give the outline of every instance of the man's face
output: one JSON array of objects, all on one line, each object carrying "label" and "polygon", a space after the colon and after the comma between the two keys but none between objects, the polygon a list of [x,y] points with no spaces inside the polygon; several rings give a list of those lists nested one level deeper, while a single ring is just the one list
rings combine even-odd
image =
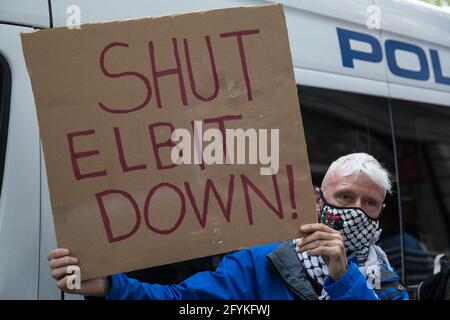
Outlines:
[{"label": "man's face", "polygon": [[[358,207],[363,209],[370,218],[378,218],[382,208],[385,195],[385,189],[375,183],[366,175],[362,173],[357,176],[343,176],[335,171],[326,177],[322,185],[322,191],[326,201],[332,205],[343,207]],[[320,197],[319,189],[315,189],[316,203],[316,208],[319,212],[324,204]]]}]

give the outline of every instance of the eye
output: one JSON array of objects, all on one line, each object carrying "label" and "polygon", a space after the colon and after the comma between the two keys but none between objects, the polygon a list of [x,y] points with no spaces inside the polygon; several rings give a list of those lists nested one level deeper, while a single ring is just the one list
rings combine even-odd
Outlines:
[{"label": "eye", "polygon": [[347,194],[338,194],[337,197],[339,200],[344,201],[349,201],[351,200],[351,196]]},{"label": "eye", "polygon": [[377,206],[378,204],[378,202],[374,200],[370,199],[368,199],[367,201],[366,199],[366,204],[370,206]]}]

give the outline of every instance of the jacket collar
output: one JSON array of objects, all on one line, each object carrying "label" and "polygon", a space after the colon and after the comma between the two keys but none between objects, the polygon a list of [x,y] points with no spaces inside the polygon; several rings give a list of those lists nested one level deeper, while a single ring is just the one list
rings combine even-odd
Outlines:
[{"label": "jacket collar", "polygon": [[281,243],[274,251],[273,251],[267,255],[267,257],[273,265],[285,283],[296,296],[304,300],[317,300],[318,296],[315,291],[308,277],[308,276],[298,258],[295,249],[295,245],[292,240]]}]

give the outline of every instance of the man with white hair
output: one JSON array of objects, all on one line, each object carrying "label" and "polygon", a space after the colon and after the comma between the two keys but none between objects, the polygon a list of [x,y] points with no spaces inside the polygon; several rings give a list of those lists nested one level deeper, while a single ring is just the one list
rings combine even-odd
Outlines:
[{"label": "man with white hair", "polygon": [[66,292],[112,299],[247,299],[291,299],[312,300],[316,299],[347,300],[359,300],[408,299],[406,291],[399,282],[399,278],[389,263],[385,253],[376,244],[380,234],[379,221],[386,194],[391,192],[391,184],[389,174],[376,159],[366,153],[354,153],[342,157],[333,162],[326,173],[320,188],[316,188],[315,192],[318,223],[303,225],[299,230],[306,236],[298,239],[241,250],[225,256],[216,270],[212,272],[200,272],[178,284],[164,285],[142,283],[123,274],[117,274],[107,277],[83,281],[80,289],[67,289],[67,266],[78,264],[78,260],[70,255],[68,249],[55,249],[49,253],[49,263],[58,287]]}]

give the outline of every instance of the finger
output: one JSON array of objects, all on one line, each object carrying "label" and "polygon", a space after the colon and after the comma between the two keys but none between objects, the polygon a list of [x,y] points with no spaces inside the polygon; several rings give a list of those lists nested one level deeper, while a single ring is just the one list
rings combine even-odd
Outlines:
[{"label": "finger", "polygon": [[322,223],[314,223],[312,224],[307,224],[303,225],[300,227],[300,231],[306,233],[312,233],[316,231],[319,231],[331,233],[338,233],[340,232],[329,227]]},{"label": "finger", "polygon": [[68,275],[67,275],[61,279],[57,281],[57,287],[61,290],[66,291],[70,290],[67,287],[67,285]]},{"label": "finger", "polygon": [[305,245],[311,242],[318,240],[341,240],[342,242],[342,237],[339,232],[339,234],[335,233],[331,233],[320,231],[316,231],[306,237],[301,241],[301,245]]},{"label": "finger", "polygon": [[61,267],[59,268],[58,268],[51,270],[51,274],[52,278],[58,281],[62,278],[67,275],[67,267]]},{"label": "finger", "polygon": [[336,252],[329,247],[324,247],[322,246],[309,251],[308,250],[308,255],[311,256],[319,256],[329,257],[332,253]]},{"label": "finger", "polygon": [[62,258],[60,257],[66,256],[70,254],[69,250],[64,248],[59,248],[52,250],[48,255],[48,261],[52,260],[53,259]]},{"label": "finger", "polygon": [[324,258],[335,257],[344,255],[343,254],[342,249],[336,246],[327,247],[323,246],[321,246],[314,249],[308,251],[308,255],[311,256],[321,256]]},{"label": "finger", "polygon": [[328,247],[332,247],[336,246],[342,248],[344,247],[343,242],[339,240],[334,239],[332,240],[316,240],[311,242],[307,244],[303,244],[298,247],[300,251],[308,251],[316,248],[321,246]]},{"label": "finger", "polygon": [[301,252],[314,250],[314,249],[322,247],[337,247],[340,251],[343,247],[343,243],[341,241],[337,240],[317,240],[308,244],[300,246],[299,249]]},{"label": "finger", "polygon": [[71,265],[77,265],[78,263],[78,259],[75,258],[70,256],[63,256],[65,257],[50,260],[49,264],[52,269],[63,267]]},{"label": "finger", "polygon": [[[84,295],[85,293],[81,288],[79,289],[75,288],[71,289],[68,288],[68,283],[72,280],[68,278],[70,277],[70,275],[66,275],[66,276],[58,281],[57,282],[57,287],[65,292],[75,294],[79,294]],[[86,281],[88,282],[81,282],[81,287],[83,287],[83,283],[87,283],[91,282],[92,283],[91,281]]]}]

